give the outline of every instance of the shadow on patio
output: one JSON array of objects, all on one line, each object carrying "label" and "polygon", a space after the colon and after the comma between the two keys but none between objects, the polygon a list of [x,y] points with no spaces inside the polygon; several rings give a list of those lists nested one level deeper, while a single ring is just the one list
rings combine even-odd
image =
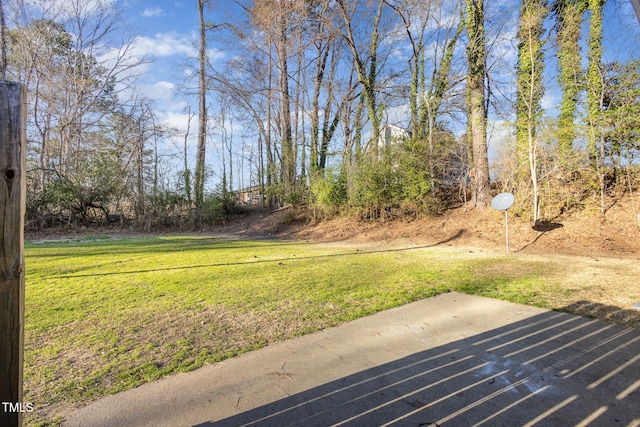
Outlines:
[{"label": "shadow on patio", "polygon": [[372,426],[392,425],[413,426],[533,426],[640,425],[640,331],[561,313],[549,312],[484,333],[463,339],[353,374],[283,399],[216,422],[200,423],[197,427],[254,425],[259,426],[274,426],[301,425],[308,426],[343,425]]}]

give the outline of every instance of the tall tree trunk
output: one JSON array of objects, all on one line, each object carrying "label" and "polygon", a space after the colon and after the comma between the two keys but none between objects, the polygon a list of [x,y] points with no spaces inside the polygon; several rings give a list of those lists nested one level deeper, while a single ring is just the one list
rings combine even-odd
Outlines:
[{"label": "tall tree trunk", "polygon": [[258,165],[257,169],[258,179],[258,183],[260,190],[260,196],[261,200],[260,204],[261,208],[265,208],[265,186],[264,163],[264,150],[263,146],[264,142],[263,133],[261,132],[258,136]]},{"label": "tall tree trunk", "polygon": [[486,52],[484,22],[484,0],[466,0],[466,24],[469,40],[467,49],[468,63],[467,98],[469,115],[468,119],[472,145],[474,173],[473,184],[473,198],[475,207],[486,208],[490,202],[490,182],[486,133],[486,122],[487,118],[485,100]]},{"label": "tall tree trunk", "polygon": [[[40,146],[39,165],[40,171],[38,171],[38,181],[40,185],[39,189],[44,195],[47,187],[47,178],[51,176],[48,172],[49,166],[50,152],[49,154],[50,149],[48,143],[50,137],[51,127],[51,113],[48,111],[43,121],[46,122],[41,127],[36,119],[34,124],[35,124],[39,134],[41,143]],[[34,102],[34,108],[37,109],[38,99],[37,96]],[[38,116],[35,113],[34,118]]]},{"label": "tall tree trunk", "polygon": [[288,196],[294,191],[296,176],[296,162],[294,146],[292,135],[289,83],[287,53],[288,51],[287,45],[288,41],[287,36],[287,32],[288,20],[283,10],[278,14],[279,18],[278,35],[276,46],[278,57],[280,101],[280,120],[281,142],[282,157],[281,172],[281,178],[284,189],[284,197]]},{"label": "tall tree trunk", "polygon": [[275,174],[275,166],[273,150],[272,133],[271,123],[272,117],[271,111],[272,107],[273,99],[271,90],[273,77],[272,72],[272,61],[269,55],[267,91],[267,113],[265,139],[265,144],[267,160],[266,182],[268,197],[268,204],[269,208],[274,208],[273,184],[276,184]]},{"label": "tall tree trunk", "polygon": [[[225,126],[225,130],[223,131],[225,143],[227,147],[229,158],[229,191],[232,192],[234,187],[233,176],[233,154],[232,150],[233,138],[233,124],[230,115],[230,134],[227,138],[226,126],[223,122],[223,126]],[[242,189],[242,187],[239,188]]]},{"label": "tall tree trunk", "polygon": [[192,205],[191,176],[191,173],[188,167],[187,161],[188,157],[187,144],[187,140],[188,133],[185,135],[183,151],[184,164],[183,177],[185,189],[185,195],[188,206],[191,207]]},{"label": "tall tree trunk", "polygon": [[599,180],[601,207],[601,212],[605,211],[604,158],[604,136],[601,130],[600,116],[603,109],[604,87],[604,68],[602,62],[602,40],[603,8],[606,0],[588,0],[588,9],[590,13],[588,52],[587,91],[588,126],[588,154],[591,167],[598,175]]},{"label": "tall tree trunk", "polygon": [[[294,109],[295,113],[294,115],[293,134],[294,158],[298,159],[298,144],[299,142],[300,156],[300,163],[301,167],[300,174],[304,183],[306,176],[306,153],[304,131],[304,120],[302,120],[302,132],[300,128],[300,111],[304,111],[304,106],[301,102],[303,89],[302,80],[302,71],[304,59],[304,49],[298,49],[297,56],[297,69],[295,78],[297,83],[295,86]],[[298,28],[298,46],[303,46],[303,32],[302,28]]]},{"label": "tall tree trunk", "polygon": [[342,106],[337,109],[334,115],[333,119],[330,123],[329,116],[329,110],[326,116],[325,125],[323,128],[322,140],[320,148],[320,154],[319,165],[322,170],[326,169],[326,164],[328,152],[329,144],[340,122],[340,114]]},{"label": "tall tree trunk", "polygon": [[518,35],[519,39],[516,112],[516,148],[518,163],[518,178],[523,182],[530,180],[533,189],[532,202],[533,223],[538,224],[540,211],[538,186],[537,165],[538,156],[537,129],[540,120],[541,102],[544,91],[542,81],[542,75],[544,64],[544,57],[542,36],[544,32],[543,24],[547,12],[545,0],[524,0],[521,6]]},{"label": "tall tree trunk", "polygon": [[602,50],[602,41],[603,7],[606,0],[588,0],[588,8],[590,12],[588,52],[587,91],[588,121],[588,150],[590,162],[594,170],[597,166],[597,145],[599,138],[599,131],[598,120],[603,107],[602,103],[604,87],[603,79]]},{"label": "tall tree trunk", "polygon": [[136,183],[136,193],[135,210],[136,220],[140,228],[144,225],[144,179],[144,133],[142,129],[141,122],[142,118],[140,118],[137,123],[138,127],[137,143],[135,155]]},{"label": "tall tree trunk", "polygon": [[343,131],[343,144],[342,167],[342,172],[346,174],[347,188],[350,189],[352,184],[352,168],[354,157],[354,147],[355,139],[353,136],[355,126],[354,125],[355,120],[357,120],[357,113],[356,115],[356,119],[351,118],[353,117],[353,72],[352,72],[347,86],[349,89],[345,95],[343,108],[340,109],[340,114]]},{"label": "tall tree trunk", "polygon": [[192,203],[191,180],[191,173],[188,166],[188,155],[187,146],[190,130],[191,120],[193,116],[191,113],[189,106],[187,113],[188,121],[183,143],[183,177],[185,189],[185,194],[187,202],[190,208]]},{"label": "tall tree trunk", "polygon": [[319,102],[326,66],[331,48],[329,43],[324,43],[320,40],[318,43],[316,65],[316,72],[314,84],[314,90],[312,99],[311,112],[310,159],[310,172],[313,180],[320,167],[318,161],[319,157],[320,125],[320,109]]},{"label": "tall tree trunk", "polygon": [[198,218],[197,220],[200,225],[204,199],[205,163],[206,157],[206,135],[207,119],[206,96],[206,80],[205,76],[206,50],[206,30],[204,18],[204,7],[208,0],[198,0],[199,24],[199,34],[200,38],[199,43],[199,107],[198,136],[194,192],[196,209]]},{"label": "tall tree trunk", "polygon": [[155,200],[158,194],[159,168],[158,138],[159,129],[156,125],[155,120],[155,116],[151,109],[147,107],[147,111],[151,120],[153,136],[154,144],[154,156],[153,177],[152,194]]},{"label": "tall tree trunk", "polygon": [[[324,110],[324,118],[322,128],[322,136],[320,140],[319,155],[319,168],[323,171],[326,167],[326,162],[328,154],[329,145],[335,133],[336,128],[340,121],[341,110],[346,104],[351,102],[350,98],[352,89],[351,84],[347,93],[343,95],[343,99],[339,106],[337,104],[335,113],[332,113],[332,106],[335,99],[335,94],[336,88],[334,84],[330,84],[327,89],[326,98],[326,102]],[[339,65],[339,61],[333,59],[329,71],[328,82],[334,82]],[[331,49],[331,58],[337,58],[341,56],[337,44],[332,44]],[[331,114],[335,114],[333,120],[330,119]]]},{"label": "tall tree trunk", "polygon": [[[219,104],[220,113],[219,118],[221,145],[223,176],[223,183],[222,187],[224,192],[228,191],[233,192],[233,164],[232,141],[232,137],[230,138],[227,132],[227,114],[231,115],[231,109],[230,104],[221,100]],[[232,129],[232,123],[230,123],[228,128]],[[227,167],[227,154],[228,156],[228,170]],[[229,171],[227,175],[227,170]]]},{"label": "tall tree trunk", "polygon": [[572,152],[572,144],[576,137],[575,122],[575,117],[580,90],[582,75],[580,51],[579,43],[583,16],[585,9],[585,0],[557,0],[554,6],[558,21],[558,63],[560,71],[559,82],[562,92],[562,97],[558,122],[558,143],[561,156],[565,158]]}]

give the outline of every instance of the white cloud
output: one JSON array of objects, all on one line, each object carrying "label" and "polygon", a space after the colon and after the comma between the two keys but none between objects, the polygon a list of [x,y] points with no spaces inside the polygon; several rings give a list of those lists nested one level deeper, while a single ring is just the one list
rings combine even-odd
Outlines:
[{"label": "white cloud", "polygon": [[76,0],[35,0],[26,5],[40,11],[45,16],[52,19],[69,19],[76,16],[85,17],[92,15],[99,11],[111,10],[115,6],[116,0],[87,0],[83,2],[79,2]]},{"label": "white cloud", "polygon": [[[185,112],[179,112],[171,111],[162,113],[160,119],[162,122],[164,124],[171,127],[182,130],[186,133],[186,129],[189,122],[189,115]],[[190,134],[193,132],[195,127],[194,124],[197,123],[197,118],[194,114],[191,118]]]},{"label": "white cloud", "polygon": [[210,63],[214,63],[221,59],[223,59],[225,55],[224,54],[223,52],[219,50],[214,48],[210,48],[209,50],[208,48],[206,54],[208,58]]},{"label": "white cloud", "polygon": [[190,150],[197,145],[197,127],[198,119],[197,115],[192,115],[190,125],[189,122],[189,116],[185,110],[186,103],[182,102],[178,107],[181,108],[171,111],[167,111],[157,110],[158,120],[158,124],[160,124],[176,131],[176,134],[168,138],[170,142],[176,148],[182,148],[187,130],[189,130],[189,137],[187,141],[187,144]]},{"label": "white cloud", "polygon": [[167,33],[158,33],[153,38],[142,36],[136,38],[135,43],[135,50],[140,56],[147,55],[155,57],[166,57],[174,55],[196,56],[198,52],[196,48],[187,36],[173,32]]},{"label": "white cloud", "polygon": [[[196,58],[198,51],[197,47],[189,36],[173,32],[159,33],[152,37],[140,36],[135,39],[135,45],[134,50],[140,56],[163,57],[167,57],[176,55]],[[207,56],[212,63],[223,58],[225,53],[217,49],[211,48],[207,50]]]},{"label": "white cloud", "polygon": [[170,127],[170,128],[178,130],[178,139],[183,140],[188,128],[189,130],[189,134],[188,143],[193,143],[191,142],[197,138],[197,116],[193,115],[189,125],[189,115],[182,112],[175,112],[171,111],[162,113],[159,118],[163,125]]},{"label": "white cloud", "polygon": [[171,100],[174,96],[175,84],[167,81],[162,81],[152,84],[140,84],[136,85],[137,90],[144,96],[154,100]]},{"label": "white cloud", "polygon": [[550,93],[548,89],[544,94],[541,100],[541,108],[548,114],[554,109],[556,108],[559,102],[560,98],[557,93]]},{"label": "white cloud", "polygon": [[500,160],[501,157],[507,147],[513,140],[513,128],[511,122],[503,120],[493,120],[489,119],[487,126],[487,135],[488,155],[490,164],[494,165],[496,161]]},{"label": "white cloud", "polygon": [[151,8],[152,7],[148,7],[140,14],[144,17],[158,17],[163,15],[164,13],[163,9],[159,7]]}]

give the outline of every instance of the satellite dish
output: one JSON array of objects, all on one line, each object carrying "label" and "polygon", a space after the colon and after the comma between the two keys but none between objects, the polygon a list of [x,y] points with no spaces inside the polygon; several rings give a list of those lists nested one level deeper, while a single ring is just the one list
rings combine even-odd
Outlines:
[{"label": "satellite dish", "polygon": [[501,193],[493,198],[491,202],[491,208],[498,210],[507,210],[512,206],[514,202],[514,198],[513,194],[509,193]]},{"label": "satellite dish", "polygon": [[514,198],[513,194],[507,192],[499,194],[492,199],[491,203],[491,207],[496,210],[503,211],[505,212],[505,227],[506,231],[505,235],[506,245],[506,252],[509,253],[509,238],[508,215],[508,209],[512,206],[514,202]]}]

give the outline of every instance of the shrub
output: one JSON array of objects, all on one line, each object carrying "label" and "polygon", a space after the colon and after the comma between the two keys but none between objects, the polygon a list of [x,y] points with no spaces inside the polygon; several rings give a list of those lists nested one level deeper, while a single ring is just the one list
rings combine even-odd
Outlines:
[{"label": "shrub", "polygon": [[217,186],[219,187],[213,192],[205,196],[205,198],[201,214],[202,223],[210,225],[217,225],[225,223],[229,218],[231,214],[235,212],[236,208],[232,193],[231,193],[221,186]]},{"label": "shrub", "polygon": [[318,179],[314,179],[310,187],[311,197],[311,204],[314,212],[319,213],[323,216],[330,217],[338,213],[341,209],[345,207],[347,203],[347,179],[345,171],[341,170],[337,173],[332,170],[327,170],[324,177]]}]

